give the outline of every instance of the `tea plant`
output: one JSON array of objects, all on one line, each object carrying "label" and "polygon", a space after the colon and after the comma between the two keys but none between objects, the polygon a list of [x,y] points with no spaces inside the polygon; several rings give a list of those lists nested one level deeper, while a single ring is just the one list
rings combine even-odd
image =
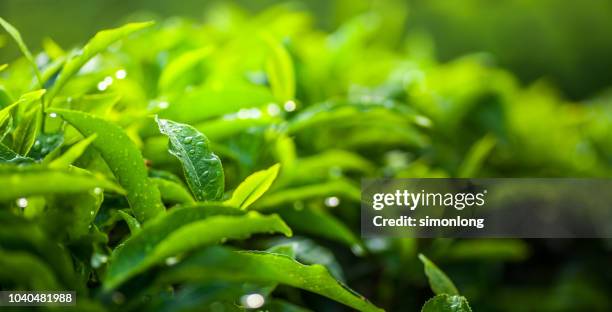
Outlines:
[{"label": "tea plant", "polygon": [[[400,39],[379,34],[397,32],[401,24],[386,23],[376,12],[356,17],[331,34],[315,29],[308,13],[284,4],[250,18],[237,9],[221,7],[201,25],[182,19],[131,24],[97,33],[84,47],[67,51],[49,39],[40,53],[31,53],[16,29],[2,19],[1,23],[25,56],[0,68],[0,287],[4,290],[76,290],[79,311],[121,310],[126,311],[228,311],[258,308],[274,311],[304,311],[323,307],[342,308],[331,301],[362,311],[400,309],[393,289],[382,295],[370,284],[392,285],[396,274],[414,289],[421,287],[426,274],[435,296],[423,304],[422,311],[471,311],[466,298],[438,267],[417,251],[435,255],[435,260],[470,249],[472,257],[496,256],[505,261],[525,259],[529,247],[521,240],[489,241],[419,241],[412,239],[378,239],[362,241],[359,234],[360,177],[413,177],[558,175],[604,176],[610,173],[610,122],[585,122],[610,118],[612,112],[602,103],[586,107],[564,102],[544,85],[522,89],[507,72],[487,65],[486,59],[476,55],[438,65],[416,38]],[[365,291],[372,302],[346,285]],[[308,292],[332,299],[322,301]],[[420,272],[419,257],[425,267],[424,274]]]}]

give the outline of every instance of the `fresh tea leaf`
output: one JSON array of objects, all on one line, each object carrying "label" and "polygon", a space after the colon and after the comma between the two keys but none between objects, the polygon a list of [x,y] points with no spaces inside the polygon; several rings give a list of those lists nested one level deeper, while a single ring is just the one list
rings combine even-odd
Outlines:
[{"label": "fresh tea leaf", "polygon": [[457,289],[453,283],[447,275],[442,271],[432,262],[428,258],[422,254],[419,254],[419,258],[424,265],[425,273],[428,278],[430,286],[434,293],[439,295],[443,294],[452,295],[458,295],[459,293]]},{"label": "fresh tea leaf", "polygon": [[275,210],[292,229],[297,232],[320,237],[339,242],[344,244],[353,250],[356,254],[360,254],[364,250],[362,242],[357,235],[351,231],[351,229],[340,220],[325,210],[313,207],[309,207],[298,209],[289,206]]},{"label": "fresh tea leaf", "polygon": [[115,42],[127,36],[132,33],[147,27],[151,26],[154,22],[144,22],[142,23],[130,23],[118,28],[100,31],[77,53],[71,56],[66,62],[55,83],[49,92],[47,103],[51,103],[53,99],[63,88],[73,75],[74,76],[82,66],[86,64],[89,60]]},{"label": "fresh tea leaf", "polygon": [[496,145],[497,141],[493,135],[490,134],[485,136],[481,139],[474,143],[468,152],[464,160],[460,166],[457,173],[457,177],[462,178],[473,178],[478,172],[482,166],[487,157]]},{"label": "fresh tea leaf", "polygon": [[30,110],[25,111],[13,134],[13,147],[18,154],[23,155],[27,155],[34,144],[39,133],[41,125],[42,115],[41,109],[38,106]]},{"label": "fresh tea leaf", "polygon": [[188,185],[197,201],[211,201],[220,199],[223,195],[224,185],[224,173],[220,159],[209,148],[209,140],[201,133],[191,126],[163,119],[156,119],[161,133],[169,137],[169,152],[173,155],[178,158],[182,165]]},{"label": "fresh tea leaf", "polygon": [[8,105],[0,110],[0,126],[2,126],[10,116],[11,110],[17,106],[21,104],[28,105],[34,101],[39,100],[46,91],[42,89],[23,94],[18,100]]},{"label": "fresh tea leaf", "polygon": [[267,195],[265,198],[257,202],[253,209],[262,210],[271,209],[282,205],[300,200],[318,197],[333,196],[343,196],[356,202],[360,201],[361,197],[359,188],[353,185],[349,182],[342,179],[316,184],[303,186],[281,190]]},{"label": "fresh tea leaf", "polygon": [[295,77],[293,63],[291,57],[283,45],[270,36],[268,35],[262,35],[263,39],[267,44],[269,51],[269,55],[266,61],[266,71],[272,92],[278,101],[284,102],[295,99]]},{"label": "fresh tea leaf", "polygon": [[440,294],[428,300],[423,306],[421,310],[423,312],[472,312],[472,311],[465,297],[461,296],[454,295]]},{"label": "fresh tea leaf", "polygon": [[55,112],[85,136],[98,135],[97,139],[91,143],[104,159],[122,187],[127,191],[127,199],[137,219],[141,222],[151,219],[165,211],[159,191],[155,185],[149,180],[144,161],[140,152],[122,128],[108,121],[86,113],[62,109],[53,109],[49,112]]},{"label": "fresh tea leaf", "polygon": [[35,166],[21,167],[16,167],[0,166],[0,196],[0,200],[7,200],[36,195],[59,194],[70,194],[90,191],[96,188],[106,189],[120,193],[124,193],[121,188],[112,182],[107,180],[100,176],[85,173],[81,171],[73,170],[53,170]]},{"label": "fresh tea leaf", "polygon": [[278,216],[264,216],[257,213],[244,214],[235,209],[227,215],[228,210],[232,211],[232,208],[220,206],[196,206],[183,208],[174,208],[171,212],[147,225],[138,234],[133,236],[124,243],[113,252],[105,286],[109,289],[117,286],[124,281],[168,257],[172,256],[207,245],[214,244],[226,239],[241,239],[246,238],[255,233],[280,232],[290,237],[291,231]]},{"label": "fresh tea leaf", "polygon": [[38,80],[41,85],[42,83],[41,74],[35,61],[30,51],[25,43],[22,38],[21,35],[17,29],[5,20],[2,18],[0,18],[0,24],[9,34],[15,41],[19,47],[22,53],[28,61],[33,69]]},{"label": "fresh tea leaf", "polygon": [[209,55],[213,51],[212,47],[205,47],[203,48],[186,52],[170,62],[164,69],[159,78],[159,88],[163,94],[173,90],[182,90],[182,88],[177,87],[177,83],[181,81],[181,78],[185,76],[187,72]]},{"label": "fresh tea leaf", "polygon": [[274,181],[278,174],[280,167],[279,163],[267,169],[256,172],[247,177],[236,189],[232,194],[231,198],[224,203],[228,205],[236,207],[241,209],[245,209],[253,203],[267,191]]},{"label": "fresh tea leaf", "polygon": [[324,296],[360,311],[384,311],[371,303],[365,298],[331,276],[326,268],[321,265],[304,265],[287,256],[279,254],[255,251],[241,251],[235,252],[218,247],[207,249],[192,256],[165,272],[160,278],[159,282],[163,285],[187,281],[218,280],[230,281],[270,283],[278,283],[306,290]]},{"label": "fresh tea leaf", "polygon": [[127,224],[131,234],[134,235],[141,231],[141,223],[132,216],[126,212],[122,210],[118,210],[117,212],[119,215],[126,223]]}]

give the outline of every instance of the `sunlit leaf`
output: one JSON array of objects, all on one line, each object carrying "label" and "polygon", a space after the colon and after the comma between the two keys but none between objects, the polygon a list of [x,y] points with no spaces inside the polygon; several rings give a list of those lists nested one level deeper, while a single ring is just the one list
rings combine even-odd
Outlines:
[{"label": "sunlit leaf", "polygon": [[159,89],[163,92],[167,92],[171,90],[181,90],[181,88],[177,87],[177,83],[181,81],[185,74],[205,58],[210,55],[213,49],[210,47],[205,47],[203,48],[186,52],[170,62],[164,69],[159,78]]},{"label": "sunlit leaf", "polygon": [[269,55],[266,62],[266,71],[273,94],[278,100],[284,103],[285,102],[293,99],[295,95],[295,80],[293,64],[291,57],[284,46],[268,35],[263,35],[262,38],[267,45],[269,50]]},{"label": "sunlit leaf", "polygon": [[231,198],[224,203],[228,205],[236,207],[241,209],[245,209],[253,203],[267,191],[274,181],[280,169],[280,165],[276,164],[269,168],[268,169],[256,172],[247,177],[234,191]]}]

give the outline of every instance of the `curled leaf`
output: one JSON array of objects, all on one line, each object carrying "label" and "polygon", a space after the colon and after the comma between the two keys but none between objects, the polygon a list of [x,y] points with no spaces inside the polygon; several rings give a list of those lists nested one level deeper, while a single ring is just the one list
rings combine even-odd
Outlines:
[{"label": "curled leaf", "polygon": [[169,152],[173,155],[178,158],[182,165],[188,185],[197,201],[212,201],[220,199],[223,195],[224,187],[224,174],[221,162],[218,156],[213,153],[210,149],[210,143],[206,136],[201,133],[194,128],[188,125],[174,122],[169,120],[156,118],[161,133],[169,137]]}]

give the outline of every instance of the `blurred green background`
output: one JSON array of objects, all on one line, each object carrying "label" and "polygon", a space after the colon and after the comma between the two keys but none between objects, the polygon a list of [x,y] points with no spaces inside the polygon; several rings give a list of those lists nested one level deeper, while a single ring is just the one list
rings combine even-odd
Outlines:
[{"label": "blurred green background", "polygon": [[[437,57],[444,62],[468,53],[479,52],[489,52],[497,64],[512,71],[523,83],[528,84],[538,79],[545,79],[555,84],[566,97],[577,100],[591,97],[606,90],[612,82],[612,2],[595,0],[574,1],[566,0],[501,0],[497,1],[477,0],[454,1],[434,0],[383,1],[345,0],[330,1],[322,0],[312,0],[299,3],[315,13],[317,25],[326,30],[334,29],[347,19],[383,2],[394,2],[395,6],[407,10],[405,33],[427,34],[434,44]],[[221,1],[107,0],[1,0],[0,8],[1,15],[19,28],[29,44],[37,51],[44,36],[49,36],[66,48],[85,41],[99,29],[111,27],[145,14],[161,17],[181,16],[199,18],[203,16],[207,8],[216,5]],[[259,1],[232,1],[228,2],[256,12],[280,1],[263,0]],[[11,60],[19,54],[12,44],[0,49],[0,62]],[[399,10],[389,14],[390,19],[398,18]]]}]

